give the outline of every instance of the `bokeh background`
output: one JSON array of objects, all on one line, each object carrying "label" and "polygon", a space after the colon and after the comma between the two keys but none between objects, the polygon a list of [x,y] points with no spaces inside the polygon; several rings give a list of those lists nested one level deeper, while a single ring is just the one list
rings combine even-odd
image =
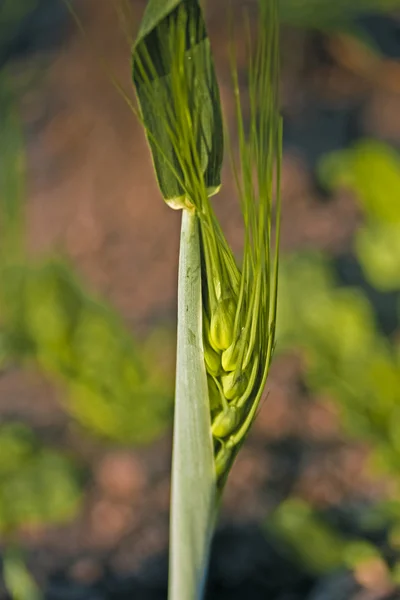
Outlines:
[{"label": "bokeh background", "polygon": [[[180,215],[162,203],[142,130],[110,79],[112,75],[131,93],[128,37],[134,33],[146,3],[142,0],[74,0],[84,36],[61,0],[0,0],[0,541],[3,572],[0,597],[66,599],[166,599],[170,460],[173,402],[177,268]],[[278,342],[274,362],[258,417],[229,477],[212,554],[208,599],[369,600],[400,598],[400,106],[400,4],[398,0],[281,0],[282,34],[281,108],[285,118],[282,194],[283,210]],[[256,17],[256,1],[208,2],[207,15],[227,125],[235,118],[229,71],[228,8],[235,14],[239,67],[246,107],[243,5]],[[242,227],[227,160],[222,191],[213,201],[229,241],[240,258]]]}]

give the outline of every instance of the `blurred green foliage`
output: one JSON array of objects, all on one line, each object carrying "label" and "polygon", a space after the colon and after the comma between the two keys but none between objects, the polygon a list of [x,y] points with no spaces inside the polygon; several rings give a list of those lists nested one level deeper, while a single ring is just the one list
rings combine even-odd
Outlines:
[{"label": "blurred green foliage", "polygon": [[400,155],[385,143],[366,139],[359,142],[352,148],[330,154],[322,159],[319,168],[319,173],[322,183],[329,189],[347,188],[353,191],[364,216],[364,223],[357,231],[354,242],[354,249],[366,277],[374,287],[382,291],[400,290]]},{"label": "blurred green foliage", "polygon": [[172,415],[172,369],[159,369],[161,351],[173,355],[173,336],[165,335],[163,347],[146,344],[136,344],[115,311],[89,293],[70,265],[60,259],[48,258],[35,262],[24,251],[23,216],[24,184],[24,156],[21,129],[13,98],[11,80],[4,75],[0,80],[0,136],[1,142],[0,165],[0,277],[2,284],[0,290],[0,364],[34,362],[47,374],[63,385],[66,391],[65,407],[80,423],[96,434],[121,443],[143,443],[151,441],[165,429]]},{"label": "blurred green foliage", "polygon": [[10,423],[0,426],[0,446],[1,450],[0,467],[0,532],[10,534],[22,526],[36,526],[48,523],[57,523],[66,521],[73,517],[80,505],[81,495],[79,471],[70,458],[56,450],[41,445],[31,429],[19,423]]},{"label": "blurred green foliage", "polygon": [[396,291],[400,290],[400,223],[377,223],[370,222],[361,227],[357,233],[355,240],[355,250],[366,277],[371,284],[380,291]]},{"label": "blurred green foliage", "polygon": [[3,562],[3,575],[5,586],[13,600],[41,600],[43,596],[38,586],[27,569],[21,550],[14,546],[10,546],[4,550]]},{"label": "blurred green foliage", "polygon": [[[13,77],[3,71],[0,77],[0,372],[16,364],[22,366],[33,364],[57,383],[64,392],[64,407],[89,433],[123,444],[147,443],[162,433],[172,418],[174,337],[171,331],[159,328],[140,342],[135,342],[118,314],[88,290],[67,261],[51,257],[35,260],[30,257],[25,249],[24,216],[25,184],[25,163],[23,134],[14,95]],[[17,422],[0,425],[0,531],[7,545],[3,554],[3,574],[5,583],[13,598],[20,600],[40,600],[39,590],[26,568],[20,552],[13,544],[14,534],[22,528],[66,522],[74,517],[81,504],[82,483],[80,471],[66,452],[44,446],[29,427]],[[7,40],[3,33],[11,35],[20,18],[36,6],[37,2],[5,2],[0,2],[0,45]]]},{"label": "blurred green foliage", "polygon": [[[4,362],[7,355],[9,362],[34,360],[43,371],[64,385],[67,392],[65,406],[79,422],[95,433],[123,443],[143,443],[151,441],[163,431],[168,423],[172,412],[172,371],[156,368],[159,361],[155,347],[150,355],[145,341],[139,349],[115,312],[84,291],[84,286],[65,262],[53,259],[36,264],[8,265],[2,272],[3,287],[0,293],[0,307],[3,318],[2,340]],[[173,337],[166,337],[162,351],[172,354]]]},{"label": "blurred green foliage", "polygon": [[379,331],[376,325],[372,306],[359,288],[339,287],[335,281],[334,272],[325,256],[317,254],[297,254],[282,262],[280,283],[279,342],[278,350],[296,347],[303,351],[305,363],[305,381],[312,391],[330,394],[339,404],[343,421],[349,433],[359,438],[373,442],[373,454],[376,459],[382,458],[382,468],[398,477],[400,465],[400,411],[400,367],[399,356],[392,345]]},{"label": "blurred green foliage", "polygon": [[[343,286],[337,279],[331,256],[318,252],[304,252],[291,254],[281,261],[278,321],[278,352],[299,350],[304,362],[304,381],[316,396],[323,394],[336,401],[344,427],[349,434],[370,447],[370,469],[378,476],[391,476],[394,495],[389,501],[384,498],[365,514],[369,525],[388,529],[388,546],[395,555],[399,551],[400,509],[400,347],[396,340],[383,335],[376,321],[374,307],[360,287]],[[396,152],[381,142],[363,140],[350,149],[330,154],[321,160],[319,175],[324,185],[331,190],[342,188],[350,189],[359,205],[362,224],[355,232],[354,252],[369,283],[382,292],[400,292],[400,158]],[[342,567],[353,569],[363,561],[383,560],[377,547],[363,539],[346,539],[304,502],[292,498],[279,506],[267,524],[306,568],[313,572],[321,573]],[[398,582],[400,569],[396,560],[392,569],[392,579]]]},{"label": "blurred green foliage", "polygon": [[376,140],[364,139],[358,142],[351,148],[330,153],[322,158],[319,167],[319,174],[323,183],[331,190],[341,187],[346,187],[353,190],[360,205],[366,217],[384,223],[400,223],[400,204],[398,200],[400,185],[400,156],[395,150],[385,143]]},{"label": "blurred green foliage", "polygon": [[266,528],[278,539],[280,543],[284,542],[286,551],[310,573],[320,575],[342,568],[354,570],[366,563],[378,561],[383,565],[385,564],[383,556],[374,544],[361,537],[345,536],[336,529],[320,514],[304,501],[297,499],[289,499],[281,504],[266,523]]},{"label": "blurred green foliage", "polygon": [[344,26],[353,16],[370,11],[386,11],[395,9],[400,6],[400,0],[337,0],[333,2],[330,0],[280,0],[280,12],[282,21],[297,26],[302,27],[322,29],[329,29]]},{"label": "blurred green foliage", "polygon": [[273,514],[267,524],[267,528],[275,534],[278,539],[284,540],[295,560],[300,561],[313,573],[323,573],[337,568],[342,563],[345,546],[345,541],[341,539],[339,535],[316,517],[310,505],[298,499],[291,499],[281,504]]},{"label": "blurred green foliage", "polygon": [[72,459],[59,450],[43,445],[30,428],[18,422],[11,422],[0,426],[0,532],[6,544],[2,552],[2,573],[5,585],[14,600],[38,600],[42,597],[39,588],[27,570],[20,550],[14,543],[14,536],[22,528],[65,523],[74,518],[81,505],[82,495],[82,473]]},{"label": "blurred green foliage", "polygon": [[[24,204],[25,162],[23,137],[13,92],[12,78],[0,74],[0,372],[13,364],[26,365],[32,363],[64,389],[64,407],[75,419],[91,433],[121,443],[147,443],[164,431],[172,415],[173,368],[165,357],[174,357],[174,339],[170,331],[158,329],[139,345],[135,342],[117,313],[88,291],[71,266],[64,260],[50,257],[35,261],[26,253],[24,239]],[[45,447],[27,426],[14,422],[0,426],[0,534],[4,534],[7,543],[3,558],[3,577],[11,596],[17,600],[40,600],[40,592],[27,570],[19,550],[13,546],[13,534],[22,528],[61,523],[73,518],[80,506],[82,494],[80,472],[65,452]],[[4,22],[0,20],[0,33]]]}]

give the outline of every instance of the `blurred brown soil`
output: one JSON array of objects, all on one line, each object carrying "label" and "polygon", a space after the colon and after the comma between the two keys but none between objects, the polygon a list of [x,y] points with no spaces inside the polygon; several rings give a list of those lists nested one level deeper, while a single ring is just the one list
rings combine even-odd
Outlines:
[{"label": "blurred brown soil", "polygon": [[[29,180],[27,219],[30,249],[36,254],[58,251],[67,253],[90,285],[116,307],[132,331],[144,331],[161,320],[175,319],[175,310],[180,214],[169,209],[161,199],[153,175],[151,161],[141,128],[101,67],[100,53],[106,58],[114,75],[130,90],[129,50],[109,0],[84,0],[81,15],[88,41],[71,26],[70,38],[55,52],[37,87],[22,100],[28,136]],[[31,562],[35,572],[42,575],[70,560],[72,576],[83,581],[96,578],[105,558],[124,571],[139,565],[146,557],[166,547],[168,536],[170,446],[169,435],[148,448],[132,449],[106,448],[96,441],[84,440],[76,426],[67,420],[56,399],[60,393],[36,373],[15,371],[0,379],[0,416],[19,415],[50,436],[56,431],[61,444],[72,447],[93,470],[83,511],[74,523],[61,527],[22,532],[23,541],[33,550]],[[226,490],[222,519],[263,521],[269,510],[293,490],[320,506],[362,493],[376,494],[376,487],[362,471],[367,451],[346,440],[341,433],[334,405],[326,398],[310,398],[301,386],[301,361],[296,355],[276,359],[269,382],[268,391],[252,432],[235,465]],[[360,216],[351,197],[344,192],[322,204],[301,156],[285,155],[283,175],[283,250],[305,247],[324,248],[334,253],[347,247]],[[309,59],[303,33],[298,35],[297,43],[303,50],[285,64],[282,91],[284,106],[289,112],[336,80],[344,98],[368,92],[365,116],[372,132],[388,125],[397,105],[392,90],[386,90],[339,64],[329,73],[315,67],[310,74],[304,67]],[[237,252],[241,246],[241,223],[237,207],[232,202],[235,190],[226,164],[223,191],[214,201],[227,235]],[[211,2],[211,34],[222,87],[222,98],[228,118],[233,112],[229,86],[226,37],[217,34],[224,14]],[[135,2],[138,18],[145,3]]]}]

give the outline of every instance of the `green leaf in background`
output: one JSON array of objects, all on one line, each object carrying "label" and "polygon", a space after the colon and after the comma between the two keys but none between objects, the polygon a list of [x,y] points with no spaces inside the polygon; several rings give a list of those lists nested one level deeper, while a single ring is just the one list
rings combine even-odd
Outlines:
[{"label": "green leaf in background", "polygon": [[28,525],[35,526],[51,523],[59,523],[67,521],[74,517],[80,505],[81,493],[78,472],[72,461],[61,453],[55,450],[41,446],[29,428],[17,423],[11,423],[0,427],[0,446],[2,453],[0,476],[0,531],[11,532],[22,526]]},{"label": "green leaf in background", "polygon": [[71,341],[80,318],[85,301],[83,290],[75,279],[71,270],[61,261],[49,260],[41,264],[27,266],[25,283],[23,291],[24,295],[23,320],[27,338],[31,340],[35,350],[35,358],[48,373],[71,375],[77,367],[77,361],[73,353]]},{"label": "green leaf in background", "polygon": [[266,523],[267,528],[284,541],[287,547],[298,562],[311,573],[322,574],[339,567],[342,563],[345,544],[338,534],[316,517],[312,508],[306,502],[296,499],[290,499],[279,506]]},{"label": "green leaf in background", "polygon": [[[33,362],[67,392],[64,402],[65,409],[83,426],[95,434],[124,443],[148,443],[163,432],[172,417],[172,405],[173,387],[169,370],[158,370],[156,348],[148,348],[145,340],[142,345],[143,352],[134,341],[117,313],[86,291],[82,283],[69,265],[60,260],[49,259],[38,263],[13,265],[4,270],[1,304],[4,321],[4,345],[11,359],[20,363]],[[172,353],[172,336],[169,336],[169,344],[164,347]]]},{"label": "green leaf in background", "polygon": [[289,257],[281,262],[280,281],[280,310],[278,314],[278,339],[281,343],[280,351],[294,347],[302,349],[307,372],[305,378],[311,389],[320,390],[338,397],[348,397],[348,387],[353,388],[358,376],[365,379],[365,367],[381,346],[377,342],[377,334],[372,307],[361,291],[356,288],[341,288],[337,286],[328,262],[319,254],[299,254]]},{"label": "green leaf in background", "polygon": [[76,472],[70,460],[58,452],[48,449],[43,449],[36,453],[26,467],[3,481],[1,493],[2,507],[0,519],[0,527],[8,528],[24,525],[37,525],[64,522],[74,518],[80,505],[81,495]]},{"label": "green leaf in background", "polygon": [[323,183],[332,190],[342,187],[352,190],[366,218],[366,223],[355,233],[355,251],[365,275],[369,282],[381,291],[400,290],[400,156],[393,148],[381,142],[372,140],[362,140],[352,148],[329,154],[322,159],[319,166],[319,174]]},{"label": "green leaf in background", "polygon": [[223,154],[223,127],[219,94],[206,27],[198,0],[149,0],[133,51],[132,58],[133,78],[145,128],[151,149],[156,174],[163,198],[174,208],[180,208],[186,204],[195,202],[196,188],[204,184],[210,196],[218,190],[221,182],[220,177]]},{"label": "green leaf in background", "polygon": [[[357,230],[355,240],[355,250],[364,273],[369,282],[377,289],[384,292],[400,290],[400,222],[394,223],[390,223],[370,222]],[[398,197],[398,201],[400,205],[400,189],[399,187]]]},{"label": "green leaf in background", "polygon": [[330,0],[280,0],[279,4],[280,8],[280,14],[282,21],[289,24],[301,27],[328,29],[340,27],[345,24],[351,19],[360,14],[371,11],[387,11],[395,9],[400,6],[400,0],[337,0],[333,2]]},{"label": "green leaf in background", "polygon": [[0,77],[0,308],[1,341],[0,356],[1,363],[11,362],[22,364],[33,361],[45,373],[53,378],[67,390],[66,408],[78,422],[96,434],[122,443],[142,443],[151,441],[163,431],[172,418],[172,384],[169,377],[153,368],[150,355],[143,360],[124,324],[115,312],[90,294],[69,265],[63,261],[49,258],[36,263],[23,255],[23,222],[22,213],[25,188],[23,138],[10,82],[3,72]]},{"label": "green leaf in background", "polygon": [[398,350],[379,331],[376,325],[372,306],[361,290],[338,286],[333,277],[330,263],[320,255],[293,255],[281,263],[280,304],[278,331],[282,332],[284,349],[301,350],[305,369],[304,380],[310,390],[336,402],[344,429],[353,437],[372,445],[371,462],[375,472],[389,474],[397,479],[400,466],[400,378]]},{"label": "green leaf in background", "polygon": [[266,522],[266,528],[274,534],[298,563],[310,573],[322,575],[344,567],[354,569],[373,560],[378,562],[385,569],[384,560],[377,547],[363,539],[353,538],[348,539],[328,523],[308,504],[303,500],[291,498],[280,505]]},{"label": "green leaf in background", "polygon": [[6,588],[13,600],[40,600],[43,598],[40,589],[28,571],[23,558],[23,554],[16,546],[10,546],[5,549],[3,559],[3,577]]},{"label": "green leaf in background", "polygon": [[0,457],[0,478],[6,476],[14,471],[21,469],[28,460],[35,448],[36,441],[31,429],[19,423],[11,423],[0,428],[0,446],[1,450]]},{"label": "green leaf in background", "polygon": [[357,199],[366,216],[373,220],[392,224],[400,222],[400,156],[394,149],[382,142],[367,139],[359,142],[349,149],[331,153],[323,157],[318,168],[321,181],[328,189],[332,190],[345,187],[354,191]]}]

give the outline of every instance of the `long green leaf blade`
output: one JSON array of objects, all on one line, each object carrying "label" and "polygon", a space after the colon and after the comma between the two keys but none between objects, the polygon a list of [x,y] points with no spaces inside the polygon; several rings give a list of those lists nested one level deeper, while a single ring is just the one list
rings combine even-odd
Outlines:
[{"label": "long green leaf blade", "polygon": [[215,517],[217,499],[207,382],[203,351],[200,253],[197,216],[183,209],[180,249],[178,292],[178,321],[177,360],[172,475],[172,493],[170,535],[169,600],[196,600],[202,597],[207,568],[209,548]]}]

